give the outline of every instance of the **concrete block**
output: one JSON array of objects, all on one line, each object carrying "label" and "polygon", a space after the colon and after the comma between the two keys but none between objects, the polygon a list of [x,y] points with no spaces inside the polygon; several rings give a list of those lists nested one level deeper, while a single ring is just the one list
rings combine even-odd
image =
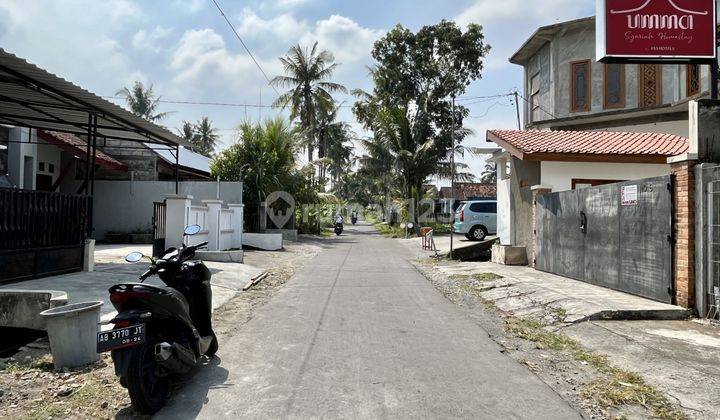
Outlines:
[{"label": "concrete block", "polygon": [[246,246],[263,250],[280,250],[283,246],[283,235],[279,233],[270,234],[266,233],[244,233],[242,237],[243,246]]},{"label": "concrete block", "polygon": [[282,234],[284,240],[287,241],[293,242],[297,242],[298,238],[298,233],[297,229],[267,229],[266,228],[265,233],[278,233]]},{"label": "concrete block", "polygon": [[0,327],[4,327],[27,328],[37,330],[46,330],[46,325],[45,320],[40,317],[40,312],[67,304],[68,298],[66,292],[50,290],[32,290],[10,289],[0,290]]},{"label": "concrete block", "polygon": [[195,255],[197,259],[205,261],[233,263],[243,263],[244,254],[242,250],[233,250],[231,251],[197,251]]},{"label": "concrete block", "polygon": [[493,263],[505,265],[528,265],[527,251],[524,246],[513,246],[494,244],[491,251],[492,254],[491,259]]}]

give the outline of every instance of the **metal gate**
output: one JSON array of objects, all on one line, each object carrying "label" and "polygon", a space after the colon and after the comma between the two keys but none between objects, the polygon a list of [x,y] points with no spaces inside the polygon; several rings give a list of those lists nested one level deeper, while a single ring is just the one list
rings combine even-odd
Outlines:
[{"label": "metal gate", "polygon": [[540,195],[536,198],[536,269],[664,302],[672,302],[674,296],[672,270],[672,180],[669,175],[660,177]]},{"label": "metal gate", "polygon": [[157,257],[162,256],[162,254],[165,249],[166,207],[166,203],[164,202],[153,202],[153,216],[152,220],[153,228],[153,257]]}]

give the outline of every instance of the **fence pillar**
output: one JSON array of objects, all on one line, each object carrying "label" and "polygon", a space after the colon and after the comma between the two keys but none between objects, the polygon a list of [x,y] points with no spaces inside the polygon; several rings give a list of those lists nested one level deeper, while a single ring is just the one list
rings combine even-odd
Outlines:
[{"label": "fence pillar", "polygon": [[535,269],[536,261],[536,246],[537,242],[536,219],[536,199],[538,195],[544,194],[552,192],[552,187],[550,186],[536,185],[531,187],[532,195],[532,219],[531,223],[532,227],[532,240],[530,254],[531,258],[530,261],[530,265]]},{"label": "fence pillar", "polygon": [[673,274],[676,304],[692,310],[695,306],[695,179],[694,168],[696,161],[693,155],[682,155],[668,159],[674,180],[673,203],[673,233],[674,237],[673,264]]},{"label": "fence pillar", "polygon": [[220,237],[220,214],[223,201],[221,200],[202,200],[202,203],[208,207],[208,249],[210,251],[216,251],[220,249],[219,243]]},{"label": "fence pillar", "polygon": [[228,204],[228,208],[233,211],[233,225],[234,231],[232,243],[232,247],[240,249],[242,248],[242,243],[244,208],[244,204]]},{"label": "fence pillar", "polygon": [[179,248],[183,243],[183,236],[188,218],[189,212],[193,197],[189,195],[167,195],[166,197],[165,248],[174,247]]}]

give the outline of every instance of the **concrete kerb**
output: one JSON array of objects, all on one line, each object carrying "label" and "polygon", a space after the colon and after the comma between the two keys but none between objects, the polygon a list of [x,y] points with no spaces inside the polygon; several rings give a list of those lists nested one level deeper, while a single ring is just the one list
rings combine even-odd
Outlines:
[{"label": "concrete kerb", "polygon": [[54,290],[1,289],[0,292],[0,326],[6,327],[25,328],[37,330],[46,330],[46,321],[38,314],[46,310],[59,307],[67,304],[68,300],[67,292]]}]

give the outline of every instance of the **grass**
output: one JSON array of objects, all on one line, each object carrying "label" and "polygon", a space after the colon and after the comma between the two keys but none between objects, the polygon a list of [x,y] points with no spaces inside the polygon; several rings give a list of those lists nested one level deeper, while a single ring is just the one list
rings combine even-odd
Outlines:
[{"label": "grass", "polygon": [[326,237],[331,237],[335,235],[334,232],[334,230],[329,228],[323,228],[320,233],[321,236]]},{"label": "grass", "polygon": [[645,382],[638,374],[615,367],[611,364],[606,356],[596,354],[584,349],[574,340],[562,334],[551,332],[544,329],[547,325],[535,320],[511,317],[506,319],[506,331],[520,338],[534,342],[539,349],[548,349],[569,353],[575,360],[586,363],[604,376],[583,386],[582,395],[593,400],[603,408],[615,407],[625,405],[639,405],[650,411],[654,417],[662,419],[683,419],[687,418],[683,413],[675,409],[663,395]]}]

